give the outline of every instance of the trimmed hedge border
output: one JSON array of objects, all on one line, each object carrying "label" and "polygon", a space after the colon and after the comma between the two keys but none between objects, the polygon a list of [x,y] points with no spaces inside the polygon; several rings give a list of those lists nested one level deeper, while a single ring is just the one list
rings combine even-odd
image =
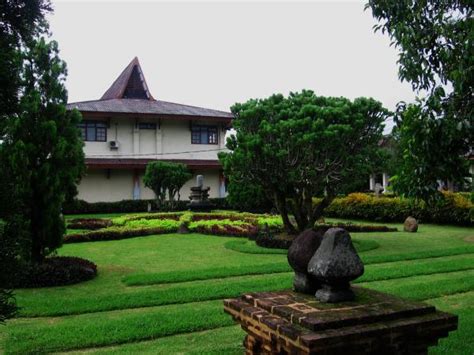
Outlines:
[{"label": "trimmed hedge border", "polygon": [[393,227],[373,225],[362,225],[343,223],[339,223],[337,224],[317,224],[314,229],[319,230],[326,230],[330,228],[342,228],[349,232],[359,233],[382,232],[397,232],[398,230],[397,228]]},{"label": "trimmed hedge border", "polygon": [[115,228],[110,228],[104,229],[83,233],[69,234],[64,236],[63,243],[76,243],[83,242],[98,241],[117,240],[150,235],[174,233],[178,229],[164,229],[159,227],[155,228],[145,228],[133,229]]},{"label": "trimmed hedge border", "polygon": [[79,257],[60,256],[50,257],[45,259],[42,264],[36,265],[28,265],[25,269],[21,271],[15,282],[14,288],[29,288],[48,287],[68,285],[74,284],[95,278],[97,274],[97,266],[93,262]]},{"label": "trimmed hedge border", "polygon": [[[157,209],[156,200],[125,200],[114,202],[100,202],[90,203],[83,200],[74,200],[74,201],[63,204],[63,214],[87,214],[110,213],[124,213],[147,212],[149,203],[151,205],[151,209],[155,211],[169,212],[174,211],[184,211],[188,210],[187,204],[190,202],[186,200],[174,201],[175,207],[171,208],[169,201],[165,201],[161,209]],[[213,204],[215,209],[225,210],[232,209],[225,198],[210,198],[209,201]]]},{"label": "trimmed hedge border", "polygon": [[112,226],[112,220],[108,219],[98,218],[79,218],[70,220],[67,226],[67,228],[72,229],[79,229],[96,230]]},{"label": "trimmed hedge border", "polygon": [[[433,223],[470,226],[474,225],[474,204],[462,193],[442,192],[443,198],[436,203],[434,207],[429,208],[422,203],[418,205],[414,205],[410,200],[397,197],[377,197],[362,193],[354,193],[344,197],[336,198],[329,207],[325,209],[324,214],[327,217],[368,220],[384,222],[398,222],[403,223],[408,216],[412,216],[423,223]],[[319,203],[321,199],[315,198],[313,200],[315,204]]]}]

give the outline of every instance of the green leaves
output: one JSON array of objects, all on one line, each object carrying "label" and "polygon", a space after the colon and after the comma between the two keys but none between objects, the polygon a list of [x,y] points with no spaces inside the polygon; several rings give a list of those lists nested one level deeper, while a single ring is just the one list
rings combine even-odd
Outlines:
[{"label": "green leaves", "polygon": [[178,194],[178,201],[180,197],[178,192],[186,182],[191,179],[192,175],[185,164],[156,161],[157,162],[152,162],[147,165],[145,174],[143,180],[145,185],[154,191],[160,207],[166,197],[166,192],[168,192],[170,200],[174,202],[175,195]]},{"label": "green leaves", "polygon": [[313,208],[310,201],[313,196],[326,194],[329,201],[335,193],[353,180],[350,171],[357,170],[358,165],[366,161],[375,148],[382,134],[383,122],[390,114],[380,103],[372,99],[360,98],[353,101],[343,98],[319,97],[309,90],[304,90],[299,93],[292,93],[287,97],[277,94],[265,99],[252,100],[232,106],[232,111],[235,115],[234,126],[237,132],[236,136],[230,139],[227,146],[232,152],[226,155],[221,155],[226,176],[230,179],[231,185],[240,181],[250,181],[263,190],[268,199],[272,199],[281,213],[286,227],[290,230],[295,228],[283,215],[291,213],[295,216],[298,229],[303,229],[313,224],[323,210]]}]

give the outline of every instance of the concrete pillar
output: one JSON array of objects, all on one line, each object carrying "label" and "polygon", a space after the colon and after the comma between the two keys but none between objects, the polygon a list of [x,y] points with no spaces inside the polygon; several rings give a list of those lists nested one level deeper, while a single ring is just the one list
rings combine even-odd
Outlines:
[{"label": "concrete pillar", "polygon": [[375,187],[375,177],[372,173],[369,178],[369,189],[370,191],[374,191]]},{"label": "concrete pillar", "polygon": [[140,179],[139,172],[136,170],[134,170],[133,181],[133,192],[132,197],[133,195],[133,200],[139,200],[140,198]]},{"label": "concrete pillar", "polygon": [[156,127],[155,134],[155,142],[156,146],[155,149],[157,156],[157,158],[159,158],[159,154],[163,153],[162,144],[162,131],[161,122],[158,122]]},{"label": "concrete pillar", "polygon": [[388,174],[384,172],[382,175],[382,181],[383,189],[384,189],[383,193],[387,193],[388,183],[389,178]]},{"label": "concrete pillar", "polygon": [[138,126],[139,125],[134,125],[133,132],[133,154],[139,154],[140,152],[140,132]]}]

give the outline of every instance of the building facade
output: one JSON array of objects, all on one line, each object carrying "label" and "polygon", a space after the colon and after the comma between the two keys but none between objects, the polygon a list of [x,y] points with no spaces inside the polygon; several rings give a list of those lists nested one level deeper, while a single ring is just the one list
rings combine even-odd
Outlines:
[{"label": "building facade", "polygon": [[[99,100],[68,103],[68,109],[78,109],[83,117],[80,129],[85,143],[84,147],[87,172],[78,187],[78,198],[90,202],[108,202],[135,199],[154,199],[154,193],[143,185],[143,177],[147,163],[158,160],[183,163],[187,165],[194,175],[204,175],[205,185],[210,187],[210,197],[225,197],[225,181],[217,155],[219,151],[225,150],[225,135],[232,122],[232,113],[167,102],[154,99],[149,91],[138,60],[134,58]],[[182,199],[187,199],[190,189],[194,182],[194,176],[180,191]]]}]

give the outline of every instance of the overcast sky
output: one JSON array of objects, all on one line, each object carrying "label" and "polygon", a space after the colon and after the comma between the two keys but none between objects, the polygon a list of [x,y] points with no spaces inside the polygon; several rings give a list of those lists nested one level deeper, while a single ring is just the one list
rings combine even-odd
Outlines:
[{"label": "overcast sky", "polygon": [[397,50],[389,46],[389,38],[379,33],[374,34],[372,27],[375,23],[370,10],[364,11],[364,1],[300,2],[235,2],[223,1],[219,2],[89,1],[53,0],[54,12],[49,18],[53,38],[59,42],[62,58],[68,63],[69,102],[99,99],[124,68],[136,55],[139,59],[151,93],[157,99],[223,110],[228,110],[233,103],[280,93],[310,89],[321,95],[353,98],[363,96],[374,97],[392,111],[400,100],[413,101],[414,95],[409,84],[399,82],[397,74]]}]

